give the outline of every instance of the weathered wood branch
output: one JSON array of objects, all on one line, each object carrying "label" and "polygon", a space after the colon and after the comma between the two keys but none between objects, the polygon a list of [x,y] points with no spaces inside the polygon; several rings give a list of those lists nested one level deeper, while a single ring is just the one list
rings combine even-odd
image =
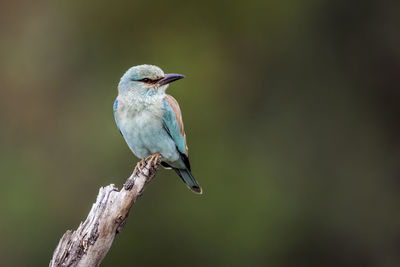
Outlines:
[{"label": "weathered wood branch", "polygon": [[93,205],[86,220],[80,224],[77,230],[73,231],[68,230],[60,240],[58,245],[54,252],[53,257],[49,265],[50,267],[59,266],[99,266],[99,265],[109,250],[113,242],[115,235],[119,233],[125,225],[131,207],[143,192],[146,186],[155,175],[161,160],[159,157],[157,162],[151,162],[150,158],[147,158],[140,171],[137,166],[132,174],[126,181],[121,191],[120,191],[112,184],[105,187],[101,187],[96,201]]}]

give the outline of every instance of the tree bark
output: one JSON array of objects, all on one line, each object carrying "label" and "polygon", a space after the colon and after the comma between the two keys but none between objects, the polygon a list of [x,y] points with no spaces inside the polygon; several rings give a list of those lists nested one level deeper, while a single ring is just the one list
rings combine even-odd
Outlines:
[{"label": "tree bark", "polygon": [[98,266],[101,262],[111,247],[115,236],[122,230],[125,225],[131,207],[143,192],[146,186],[155,175],[161,160],[160,157],[155,161],[151,162],[150,157],[145,160],[142,168],[138,168],[138,164],[132,174],[126,181],[120,192],[113,184],[100,188],[96,201],[93,205],[86,220],[80,224],[77,230],[73,231],[68,230],[60,240],[51,260],[49,265],[50,267],[59,266]]}]

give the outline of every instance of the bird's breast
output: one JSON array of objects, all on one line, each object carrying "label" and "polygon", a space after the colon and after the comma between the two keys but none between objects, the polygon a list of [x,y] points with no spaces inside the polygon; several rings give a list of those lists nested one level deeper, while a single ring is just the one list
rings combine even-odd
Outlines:
[{"label": "bird's breast", "polygon": [[163,127],[163,116],[162,101],[158,106],[156,102],[152,105],[148,105],[143,108],[133,108],[125,104],[120,105],[120,101],[118,101],[118,108],[116,112],[116,116],[120,130],[128,145],[135,155],[141,158],[147,157],[148,155],[161,152],[164,157],[174,159],[178,157],[175,146],[173,141]]},{"label": "bird's breast", "polygon": [[138,107],[139,106],[131,107],[121,107],[121,109],[117,111],[117,117],[120,127],[122,131],[140,131],[146,134],[147,130],[156,130],[156,128],[162,127],[162,108],[155,105],[150,106],[146,106]]}]

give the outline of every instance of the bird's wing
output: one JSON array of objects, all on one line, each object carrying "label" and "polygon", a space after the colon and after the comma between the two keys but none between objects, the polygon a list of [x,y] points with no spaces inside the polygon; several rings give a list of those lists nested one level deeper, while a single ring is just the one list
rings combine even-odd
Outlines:
[{"label": "bird's wing", "polygon": [[118,105],[118,99],[116,99],[113,105],[113,110],[115,121],[119,131],[120,131],[120,132],[122,136],[122,133],[119,127],[118,121],[117,119],[116,112]]},{"label": "bird's wing", "polygon": [[174,141],[179,152],[187,157],[188,155],[188,149],[186,141],[186,135],[184,129],[181,111],[178,102],[170,95],[166,94],[164,98],[164,104],[163,111],[164,109],[163,118],[163,123],[164,127]]}]

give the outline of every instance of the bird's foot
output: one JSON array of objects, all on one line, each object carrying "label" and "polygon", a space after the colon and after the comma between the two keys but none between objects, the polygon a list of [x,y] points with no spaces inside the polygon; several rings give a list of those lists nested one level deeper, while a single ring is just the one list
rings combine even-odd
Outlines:
[{"label": "bird's foot", "polygon": [[156,154],[152,154],[149,158],[149,162],[150,164],[149,163],[150,167],[152,163],[153,168],[156,168],[158,163],[158,161],[161,156],[161,154],[159,153],[154,153]]},{"label": "bird's foot", "polygon": [[142,170],[146,165],[146,158],[143,159],[137,163],[136,167],[134,168],[136,169],[140,172],[142,172]]},{"label": "bird's foot", "polygon": [[143,168],[145,168],[147,165],[148,164],[154,168],[156,168],[158,163],[158,161],[161,156],[161,154],[160,153],[156,153],[149,156],[150,157],[145,158],[138,162],[135,168],[136,169],[140,172],[142,172]]}]

